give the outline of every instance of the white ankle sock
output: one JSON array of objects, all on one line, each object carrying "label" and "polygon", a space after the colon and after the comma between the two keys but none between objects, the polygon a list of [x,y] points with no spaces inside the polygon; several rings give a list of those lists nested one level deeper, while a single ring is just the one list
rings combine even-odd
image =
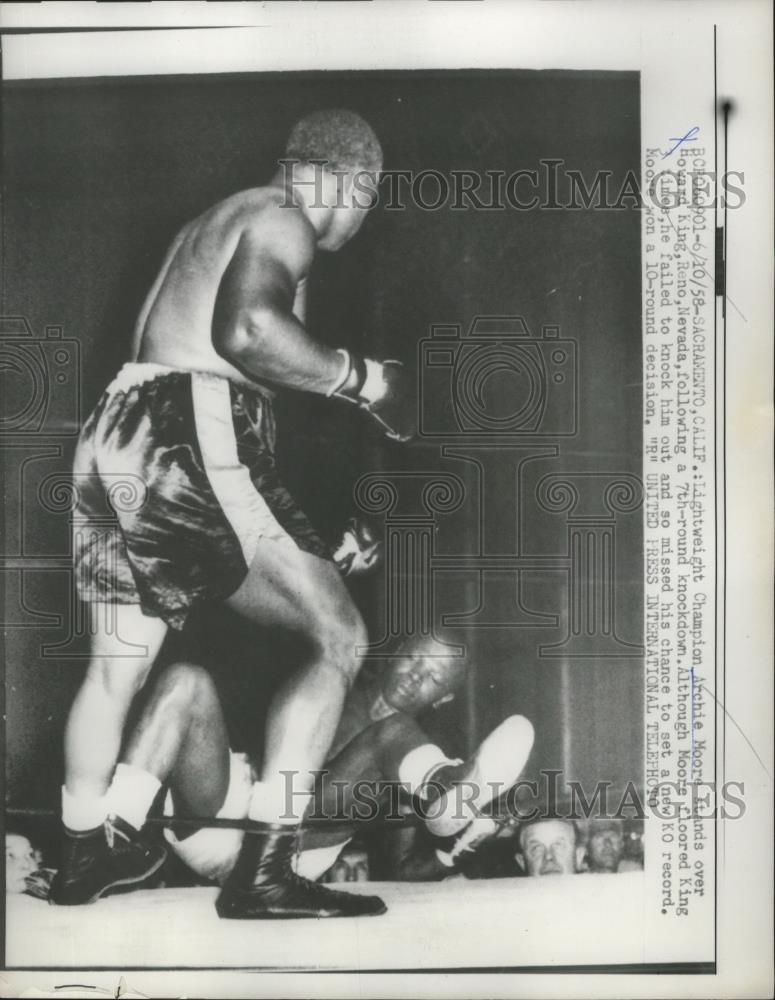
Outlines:
[{"label": "white ankle sock", "polygon": [[422,796],[422,790],[432,772],[443,766],[459,764],[460,760],[450,760],[436,744],[424,744],[410,751],[399,764],[398,773],[400,782],[407,787],[409,793],[413,795],[418,794]]},{"label": "white ankle sock", "polygon": [[135,829],[140,830],[144,824],[153,801],[161,786],[157,777],[143,769],[130,764],[118,763],[112,782],[106,795],[109,813],[117,815],[131,824]]},{"label": "white ankle sock", "polygon": [[301,786],[285,775],[278,775],[277,779],[266,781],[257,781],[253,785],[249,807],[248,816],[251,820],[267,823],[289,825],[299,825],[311,799],[312,793],[310,789]]},{"label": "white ankle sock", "polygon": [[109,807],[106,795],[101,796],[78,794],[73,795],[67,791],[66,787],[62,785],[62,821],[67,828],[74,831],[84,831],[94,829],[103,823],[109,812]]}]

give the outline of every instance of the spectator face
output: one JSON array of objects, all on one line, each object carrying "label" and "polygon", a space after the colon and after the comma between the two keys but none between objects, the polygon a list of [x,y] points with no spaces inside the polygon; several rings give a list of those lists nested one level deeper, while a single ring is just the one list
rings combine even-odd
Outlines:
[{"label": "spectator face", "polygon": [[397,711],[415,714],[433,705],[449,699],[462,679],[465,668],[463,660],[427,655],[421,646],[401,658],[390,662],[382,678],[381,689],[384,700]]},{"label": "spectator face", "polygon": [[593,872],[616,872],[623,855],[624,841],[620,825],[616,823],[603,823],[599,825],[593,825],[590,830],[587,850],[589,870]]},{"label": "spectator face", "polygon": [[330,882],[356,882],[369,880],[369,863],[366,851],[360,849],[344,850],[332,868],[329,879]]},{"label": "spectator face", "polygon": [[528,875],[533,876],[558,875],[575,873],[577,869],[576,860],[576,839],[574,827],[571,823],[560,820],[544,820],[525,827],[521,837],[522,852]]},{"label": "spectator face", "polygon": [[10,893],[23,893],[26,888],[25,878],[36,870],[38,866],[33,849],[30,842],[26,837],[16,834],[6,834],[5,840],[6,854],[6,891]]}]

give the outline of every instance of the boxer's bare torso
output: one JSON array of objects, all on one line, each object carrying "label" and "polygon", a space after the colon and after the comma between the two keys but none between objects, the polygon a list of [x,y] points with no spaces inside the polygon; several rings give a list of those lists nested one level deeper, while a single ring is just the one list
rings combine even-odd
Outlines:
[{"label": "boxer's bare torso", "polygon": [[[315,251],[316,233],[301,209],[289,203],[286,190],[275,187],[263,187],[240,192],[217,204],[183,227],[174,239],[142,308],[135,327],[132,346],[133,360],[159,364],[186,371],[204,371],[249,384],[253,381],[216,348],[214,326],[217,299],[222,280],[239,247],[241,253],[267,253],[280,260],[287,270],[287,309],[304,325],[306,309],[306,276]],[[248,299],[252,289],[244,289]]]}]

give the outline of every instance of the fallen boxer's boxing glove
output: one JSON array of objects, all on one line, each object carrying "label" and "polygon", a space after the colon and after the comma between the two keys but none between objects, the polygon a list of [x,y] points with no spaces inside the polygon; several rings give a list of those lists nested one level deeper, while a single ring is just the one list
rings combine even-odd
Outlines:
[{"label": "fallen boxer's boxing glove", "polygon": [[41,899],[47,900],[50,896],[51,884],[56,873],[55,869],[45,868],[39,868],[25,878],[25,888],[23,892],[28,895]]},{"label": "fallen boxer's boxing glove", "polygon": [[328,395],[355,403],[379,423],[384,433],[393,440],[408,441],[416,434],[416,396],[414,380],[402,363],[394,360],[381,362],[358,358],[343,349],[338,349],[343,358],[342,373]]},{"label": "fallen boxer's boxing glove", "polygon": [[333,560],[344,577],[359,577],[375,571],[383,563],[384,547],[375,526],[365,518],[353,517],[348,522],[342,537],[333,555]]}]

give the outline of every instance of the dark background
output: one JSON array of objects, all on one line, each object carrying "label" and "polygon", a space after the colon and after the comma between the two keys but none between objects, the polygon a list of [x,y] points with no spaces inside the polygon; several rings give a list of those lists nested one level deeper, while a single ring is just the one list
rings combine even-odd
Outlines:
[{"label": "dark background", "polygon": [[[300,74],[34,82],[7,85],[3,96],[3,316],[24,316],[37,338],[51,324],[81,344],[80,398],[83,417],[126,357],[132,325],[168,243],[181,225],[219,199],[269,179],[293,121],[316,107],[347,106],[365,115],[383,141],[386,170],[537,170],[540,158],[560,158],[591,181],[596,170],[612,171],[612,190],[639,164],[639,84],[637,74],[536,72],[396,74]],[[637,211],[425,211],[408,200],[405,211],[375,210],[352,245],[316,260],[310,281],[309,329],[328,343],[414,362],[417,343],[435,323],[469,324],[476,314],[522,315],[534,336],[548,323],[578,342],[581,405],[578,433],[561,443],[559,459],[537,465],[534,475],[564,471],[641,472],[640,220]],[[429,727],[450,753],[462,753],[505,716],[519,710],[534,720],[538,738],[529,769],[566,766],[574,778],[640,782],[642,770],[642,660],[548,660],[538,657],[538,645],[561,641],[566,632],[567,583],[561,572],[529,573],[522,597],[527,606],[561,614],[557,629],[499,628],[439,633],[467,644],[476,668],[463,696],[437,712]],[[6,636],[7,798],[11,805],[58,807],[63,721],[85,666],[83,659],[41,653],[41,644],[63,642],[62,653],[84,654],[84,640],[69,643],[68,512],[47,510],[35,501],[42,477],[69,469],[74,439],[50,437],[52,429],[75,431],[54,405],[48,422],[35,437],[10,437],[6,457],[7,551],[25,557],[50,557],[51,567],[8,572],[5,621],[13,625]],[[378,438],[351,408],[297,395],[281,400],[280,458],[287,483],[321,532],[333,539],[353,506],[352,483],[368,469],[445,469],[467,476],[465,465],[441,459],[438,445],[405,449]],[[187,643],[215,672],[234,714],[235,742],[260,744],[261,708],[290,654],[271,637],[251,634],[220,611],[198,614]],[[642,633],[642,536],[639,510],[617,523],[616,603],[620,638],[638,644]],[[530,552],[563,553],[567,532],[562,518],[534,518],[526,511]],[[476,607],[476,581],[460,573],[444,584],[444,612]],[[474,544],[475,519],[439,521],[439,545],[458,552]],[[356,595],[372,627],[380,627],[380,581],[370,581]],[[513,499],[504,495],[503,516],[512,517]]]}]

